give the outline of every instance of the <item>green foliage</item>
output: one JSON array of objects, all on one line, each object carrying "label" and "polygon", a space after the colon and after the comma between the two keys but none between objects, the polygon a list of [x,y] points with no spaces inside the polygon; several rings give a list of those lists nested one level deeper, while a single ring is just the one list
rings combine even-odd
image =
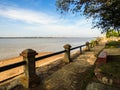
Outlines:
[{"label": "green foliage", "polygon": [[120,41],[113,41],[106,43],[105,49],[106,48],[120,48]]},{"label": "green foliage", "polygon": [[119,37],[119,33],[114,30],[108,30],[106,33],[106,37],[108,38],[113,37]]},{"label": "green foliage", "polygon": [[98,41],[96,40],[92,40],[90,41],[91,45],[90,43],[91,47],[93,47],[98,44]]},{"label": "green foliage", "polygon": [[91,47],[94,47],[95,43],[94,42],[96,41],[92,40],[89,42],[91,43]]},{"label": "green foliage", "polygon": [[75,13],[79,13],[84,15],[89,18],[93,17],[91,18],[93,18],[93,23],[94,27],[97,27],[102,29],[101,33],[102,31],[102,33],[105,32],[110,29],[115,29],[113,30],[119,31],[120,27],[120,0],[56,0],[56,5],[58,10],[62,13],[70,12]]}]

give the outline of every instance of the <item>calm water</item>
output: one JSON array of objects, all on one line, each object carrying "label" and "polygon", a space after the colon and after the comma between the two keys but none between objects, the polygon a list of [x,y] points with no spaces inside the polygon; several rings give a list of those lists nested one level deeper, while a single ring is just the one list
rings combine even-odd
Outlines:
[{"label": "calm water", "polygon": [[54,52],[64,50],[63,47],[63,45],[67,44],[71,44],[72,46],[73,47],[78,46],[83,44],[87,41],[89,41],[93,39],[96,39],[94,38],[30,38],[28,39],[0,39],[0,60],[6,59],[14,57],[19,56],[19,52],[20,53],[24,50],[30,48],[36,50],[38,52]]}]

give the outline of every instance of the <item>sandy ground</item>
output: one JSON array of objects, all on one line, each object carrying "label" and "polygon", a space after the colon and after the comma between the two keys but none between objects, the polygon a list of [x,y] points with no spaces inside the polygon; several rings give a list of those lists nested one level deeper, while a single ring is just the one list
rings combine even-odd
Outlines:
[{"label": "sandy ground", "polygon": [[[19,67],[5,71],[4,72],[0,72],[0,81],[2,81],[6,79],[14,76],[20,74],[24,72],[24,66],[21,66]],[[49,58],[43,59],[36,62],[36,67],[38,67],[46,65],[59,59],[63,57],[63,54],[59,54],[61,55],[56,55]],[[23,61],[22,56],[18,56],[20,57],[17,57],[5,60],[0,61],[0,67],[11,64],[18,62]],[[43,53],[39,53],[36,57],[42,56],[48,54],[53,53],[51,52],[41,52]]]}]

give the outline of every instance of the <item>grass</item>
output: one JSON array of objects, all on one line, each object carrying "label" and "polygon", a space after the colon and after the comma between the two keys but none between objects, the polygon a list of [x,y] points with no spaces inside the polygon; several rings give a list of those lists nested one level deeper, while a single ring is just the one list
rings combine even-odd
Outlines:
[{"label": "grass", "polygon": [[[120,78],[120,64],[119,57],[117,60],[117,58],[113,61],[108,60],[111,61],[105,64],[100,67],[102,73],[106,75],[111,78],[111,77],[114,78]],[[120,48],[120,41],[111,41],[107,43],[105,47],[106,48]]]},{"label": "grass", "polygon": [[114,62],[109,62],[101,66],[100,65],[101,73],[104,74],[105,76],[109,76],[107,77],[115,79],[120,79],[120,62],[118,61],[112,61]]},{"label": "grass", "polygon": [[85,72],[78,74],[77,78],[78,77],[77,79],[76,77],[77,81],[76,86],[76,90],[86,90],[87,85],[90,83],[95,75],[94,74],[94,66],[90,68],[90,66]]},{"label": "grass", "polygon": [[105,48],[120,48],[120,41],[111,41],[107,43],[106,44]]},{"label": "grass", "polygon": [[[102,65],[99,67],[101,71],[101,73],[109,78],[114,79],[120,79],[120,58],[118,56],[114,56],[108,59],[109,63],[108,61],[107,63]],[[106,44],[105,48],[113,49],[116,48],[120,48],[120,41],[111,41],[107,43]],[[115,57],[116,57],[116,58],[115,59]]]}]

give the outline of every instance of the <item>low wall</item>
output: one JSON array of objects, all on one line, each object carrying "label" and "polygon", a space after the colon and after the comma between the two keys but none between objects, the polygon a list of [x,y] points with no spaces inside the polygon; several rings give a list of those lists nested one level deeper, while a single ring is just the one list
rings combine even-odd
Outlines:
[{"label": "low wall", "polygon": [[[65,65],[66,64],[62,62],[64,57],[64,56],[63,54],[59,54],[61,55],[57,55],[46,59],[41,60],[36,62],[36,71],[37,75],[39,75],[43,80],[48,76]],[[16,76],[17,77],[15,77],[13,78],[4,82],[0,83],[0,90],[8,90],[16,86],[17,85],[21,85],[20,81],[19,83],[19,78],[25,75],[21,73],[23,73],[23,67],[24,69],[23,65],[22,67],[15,68],[8,71],[7,71],[0,73],[1,77],[0,76],[1,81],[6,78],[14,76]],[[75,51],[71,53],[71,58],[73,59],[79,55],[80,54],[79,51]],[[21,61],[23,59],[20,57],[16,58],[15,57],[12,61],[11,59],[9,60],[13,62],[15,60]],[[5,65],[6,65],[10,62],[7,62],[7,64],[5,62],[7,61],[3,62]],[[40,54],[38,56],[42,55],[44,54]],[[12,71],[14,70],[15,72]],[[20,75],[18,75],[19,73]],[[15,75],[17,75],[19,76],[17,76]]]}]

